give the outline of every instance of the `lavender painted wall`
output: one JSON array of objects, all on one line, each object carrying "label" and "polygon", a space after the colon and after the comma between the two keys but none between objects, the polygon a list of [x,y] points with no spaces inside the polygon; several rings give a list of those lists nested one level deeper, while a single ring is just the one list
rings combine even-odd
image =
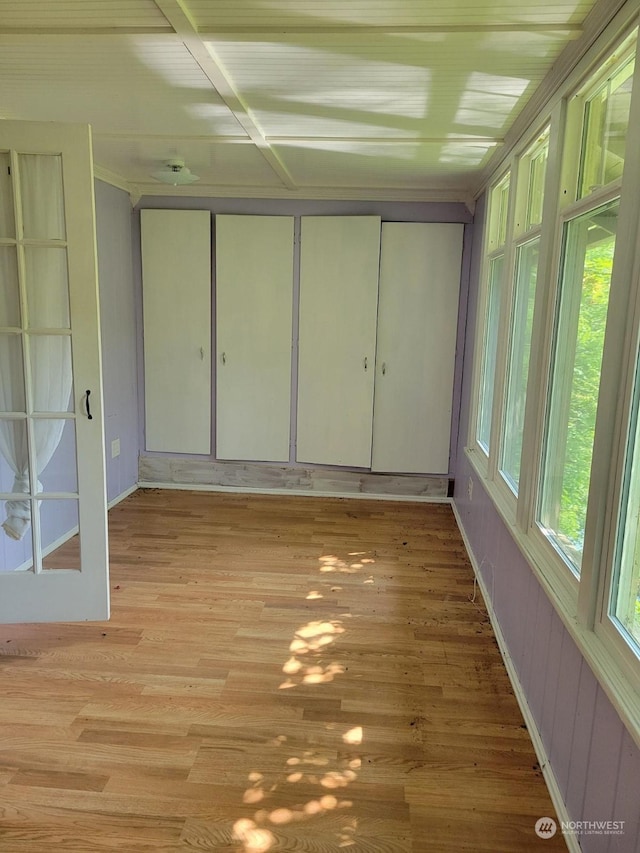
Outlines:
[{"label": "lavender painted wall", "polygon": [[[131,208],[127,193],[96,181],[96,213],[103,358],[104,407],[107,448],[107,474],[108,500],[112,500],[137,483],[138,443],[138,426],[135,306],[132,269]],[[40,478],[46,491],[75,491],[77,484],[75,472],[75,443],[72,423],[68,424],[56,452]],[[77,509],[73,501],[41,503],[42,545],[44,549],[76,527],[78,523]],[[12,571],[31,560],[32,546],[30,531],[20,543],[10,539],[0,530],[0,571]],[[0,458],[0,491],[11,491],[13,475],[4,459]],[[121,452],[119,457],[111,459],[111,439],[120,437]]]},{"label": "lavender painted wall", "polygon": [[[621,836],[584,835],[580,840],[584,853],[640,853],[640,753],[552,606],[467,459],[464,450],[468,433],[475,320],[477,307],[480,256],[485,207],[483,199],[476,210],[465,341],[462,399],[454,500],[467,537],[491,598],[494,609],[570,816],[572,820],[625,820],[625,833]],[[468,493],[469,477],[473,482],[472,500]]]},{"label": "lavender painted wall", "polygon": [[[136,307],[132,263],[132,212],[128,193],[96,180],[96,210],[101,323],[107,480],[107,497],[111,502],[138,482],[138,416]],[[114,459],[111,455],[111,442],[120,438],[120,455]]]},{"label": "lavender painted wall", "polygon": [[[460,333],[464,323],[470,252],[471,214],[463,203],[418,203],[414,202],[264,199],[230,199],[155,197],[143,197],[137,206],[133,229],[134,251],[134,270],[139,322],[138,335],[139,439],[141,455],[179,456],[183,454],[158,454],[145,451],[144,418],[144,395],[141,264],[140,251],[140,210],[147,208],[190,209],[210,210],[212,214],[288,215],[296,217],[295,232],[297,237],[300,230],[300,217],[304,215],[380,215],[383,221],[402,222],[452,222],[465,224],[465,246],[462,265],[462,283],[460,299],[460,324],[455,372],[449,472],[452,476],[455,469],[455,459],[462,376],[462,340]],[[297,387],[297,332],[299,293],[299,240],[296,240],[294,261],[292,407],[292,435],[295,435]],[[212,302],[212,394],[214,411],[212,421],[212,448],[215,450],[215,298]],[[289,467],[300,467],[295,461],[292,449]],[[215,452],[210,456],[197,458],[215,460]],[[329,468],[332,466],[316,466],[305,464],[306,468],[316,467]],[[215,267],[213,267],[213,285],[215,289]],[[215,254],[215,224],[213,248]]]}]

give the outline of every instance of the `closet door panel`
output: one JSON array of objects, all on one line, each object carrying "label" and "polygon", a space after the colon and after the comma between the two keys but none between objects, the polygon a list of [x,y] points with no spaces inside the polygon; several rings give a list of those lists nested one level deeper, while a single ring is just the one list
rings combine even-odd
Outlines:
[{"label": "closet door panel", "polygon": [[162,210],[142,210],[141,216],[143,303],[146,449],[152,451],[210,454],[211,449],[211,216],[208,211]]},{"label": "closet door panel", "polygon": [[384,223],[382,231],[372,469],[381,472],[447,474],[448,469],[463,229],[459,224]]},{"label": "closet door panel", "polygon": [[216,390],[217,458],[222,459],[287,462],[289,458],[290,423],[294,218],[290,217],[218,215],[216,219],[216,293],[217,357]]},{"label": "closet door panel", "polygon": [[372,416],[374,383],[380,235],[380,217],[364,216],[360,217],[303,217],[301,231],[300,314],[297,431],[297,460],[303,462],[370,468],[371,462]]}]

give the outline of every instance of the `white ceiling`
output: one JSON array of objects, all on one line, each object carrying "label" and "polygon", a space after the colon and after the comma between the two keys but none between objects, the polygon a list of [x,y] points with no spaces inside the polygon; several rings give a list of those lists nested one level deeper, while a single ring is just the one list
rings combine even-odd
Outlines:
[{"label": "white ceiling", "polygon": [[[482,171],[563,49],[581,36],[605,6],[620,6],[620,0],[603,0],[585,21],[596,0],[0,0],[0,118],[91,123],[97,174],[140,194],[234,195],[422,199],[469,199],[477,187]],[[173,155],[182,157],[201,180],[188,188],[169,188],[149,176]]]}]

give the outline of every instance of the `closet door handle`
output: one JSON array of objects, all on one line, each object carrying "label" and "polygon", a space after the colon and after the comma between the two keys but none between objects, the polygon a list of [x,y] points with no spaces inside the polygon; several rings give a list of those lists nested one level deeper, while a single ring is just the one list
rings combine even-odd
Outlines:
[{"label": "closet door handle", "polygon": [[221,360],[223,365],[226,365],[226,352],[222,352],[221,356]]},{"label": "closet door handle", "polygon": [[364,370],[367,371],[368,367],[368,359],[366,356],[364,359]]},{"label": "closet door handle", "polygon": [[386,362],[383,362],[382,365],[382,370],[381,368],[382,375],[386,375]]},{"label": "closet door handle", "polygon": [[85,393],[85,404],[87,419],[89,420],[93,419],[93,415],[91,414],[90,405],[90,400],[89,400],[91,392],[88,388]]},{"label": "closet door handle", "polygon": [[204,360],[204,349],[202,346],[199,348],[200,356],[201,360]]}]

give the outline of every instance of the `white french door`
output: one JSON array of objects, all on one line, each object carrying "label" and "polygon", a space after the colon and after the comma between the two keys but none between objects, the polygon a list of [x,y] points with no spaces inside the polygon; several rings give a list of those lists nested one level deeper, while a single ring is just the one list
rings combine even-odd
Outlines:
[{"label": "white french door", "polygon": [[109,600],[104,447],[92,157],[89,127],[0,120],[0,622],[99,620],[109,617]]}]

